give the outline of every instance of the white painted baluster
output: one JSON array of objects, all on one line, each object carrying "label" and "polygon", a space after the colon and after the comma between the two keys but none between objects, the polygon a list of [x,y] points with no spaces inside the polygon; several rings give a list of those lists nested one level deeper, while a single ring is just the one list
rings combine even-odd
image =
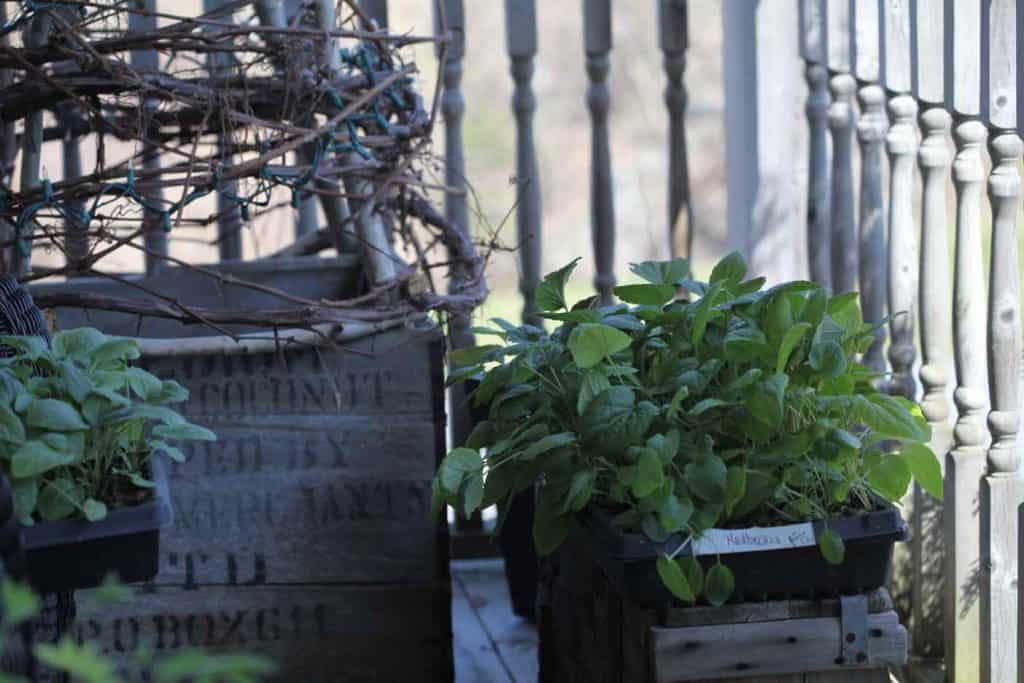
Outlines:
[{"label": "white painted baluster", "polygon": [[982,525],[981,552],[984,584],[981,591],[982,645],[981,661],[982,681],[1015,681],[1017,677],[1016,647],[1017,611],[1017,509],[1024,500],[1024,482],[1021,478],[1018,440],[1021,339],[1017,218],[1021,194],[1020,163],[1023,143],[1017,133],[1016,75],[1018,46],[1024,46],[1024,39],[1016,35],[1016,0],[991,0],[982,4],[982,68],[981,113],[990,130],[989,145],[992,167],[988,182],[988,194],[992,209],[992,225],[988,317],[988,363],[991,412],[987,423],[993,439],[987,457],[988,473],[982,487],[981,503]]},{"label": "white painted baluster", "polygon": [[980,96],[980,4],[972,0],[953,0],[946,5],[947,44],[945,73],[947,101],[955,113],[954,140],[956,151],[952,169],[957,199],[954,289],[954,353],[957,381],[954,399],[960,413],[954,430],[954,446],[946,462],[945,511],[947,551],[946,658],[948,679],[954,683],[976,683],[981,680],[980,645],[981,632],[980,615],[980,535],[979,484],[985,473],[987,393],[985,302],[980,216],[984,177],[983,149],[986,137],[985,126],[978,120]]},{"label": "white painted baluster", "polygon": [[[143,237],[145,246],[148,251],[145,256],[145,268],[147,273],[153,273],[163,265],[163,260],[159,256],[168,254],[168,236],[165,230],[163,216],[156,211],[144,210],[142,217]],[[133,50],[130,55],[132,68],[156,74],[159,70],[159,54],[154,50]],[[129,14],[129,30],[141,32],[152,31],[158,27],[156,15],[133,12]],[[141,148],[143,168],[147,171],[155,172],[159,170],[161,162],[159,147],[151,144],[146,144]],[[159,208],[163,206],[163,192],[158,189],[150,189],[145,195],[145,199],[151,206]],[[142,104],[143,116],[156,111],[160,101],[155,98],[145,98]],[[134,0],[134,6],[146,12],[156,12],[156,0]]]},{"label": "white painted baluster", "polygon": [[810,276],[812,280],[828,287],[832,285],[831,259],[830,168],[828,130],[829,94],[826,61],[824,0],[800,0],[801,55],[805,62],[805,75],[808,87],[808,96],[805,109],[809,127],[808,195],[807,216],[807,242]]},{"label": "white painted baluster", "polygon": [[537,32],[535,0],[505,0],[506,40],[515,87],[512,103],[516,116],[517,132],[517,152],[516,175],[518,191],[518,204],[516,208],[517,233],[520,250],[520,271],[519,288],[524,302],[523,321],[540,324],[535,294],[540,275],[542,250],[541,229],[541,194],[533,131],[533,117],[537,103],[531,85],[534,69],[534,59],[537,49]]},{"label": "white painted baluster", "polygon": [[913,214],[915,158],[918,146],[916,123],[917,105],[911,94],[910,9],[907,0],[888,0],[884,5],[885,62],[883,66],[883,81],[888,94],[889,132],[885,138],[890,167],[888,269],[889,311],[895,315],[890,324],[892,339],[888,354],[893,369],[888,391],[912,400],[916,398],[916,383],[912,371],[915,355],[914,330],[918,276],[917,240]]},{"label": "white painted baluster", "polygon": [[[885,215],[883,206],[882,147],[887,127],[884,105],[885,95],[878,82],[880,77],[880,19],[877,4],[873,2],[855,3],[855,56],[854,71],[858,84],[857,99],[861,109],[856,131],[860,149],[859,242],[859,279],[864,321],[875,323],[881,322],[885,314],[886,256],[885,247]],[[875,334],[875,341],[864,355],[863,362],[876,371],[884,371],[886,366],[883,351],[885,332],[880,328]]]},{"label": "white painted baluster", "polygon": [[613,190],[608,129],[609,92],[606,82],[610,67],[609,53],[612,47],[611,0],[583,0],[584,18],[584,43],[586,59],[586,68],[590,83],[586,97],[592,123],[590,189],[592,238],[596,265],[595,286],[603,302],[609,302],[615,281],[613,270],[615,240]]},{"label": "white painted baluster", "polygon": [[687,0],[659,0],[659,44],[664,56],[663,65],[667,80],[665,98],[669,121],[669,172],[668,205],[669,251],[673,257],[692,258],[693,227],[688,168],[685,120],[687,97],[683,76],[685,69],[688,43]]},{"label": "white painted baluster", "polygon": [[851,39],[849,5],[847,0],[827,0],[827,60],[831,76],[829,84],[832,100],[829,111],[829,122],[832,138],[831,249],[832,290],[838,293],[855,291],[858,272],[858,247],[854,208],[852,164],[853,98],[857,83],[850,73],[851,61]]},{"label": "white painted baluster", "polygon": [[[949,147],[950,116],[943,107],[943,15],[929,3],[918,2],[912,25],[912,54],[915,58],[912,89],[922,108],[919,118],[922,137],[918,157],[922,180],[922,203],[920,244],[919,319],[922,348],[922,363],[919,374],[923,388],[922,411],[932,429],[931,447],[943,463],[952,445],[951,406],[948,395],[952,361],[952,298],[946,187],[951,158]],[[943,505],[915,484],[913,507],[911,552],[913,565],[911,637],[916,665],[936,668],[944,650],[943,635],[945,548],[942,520]]]}]

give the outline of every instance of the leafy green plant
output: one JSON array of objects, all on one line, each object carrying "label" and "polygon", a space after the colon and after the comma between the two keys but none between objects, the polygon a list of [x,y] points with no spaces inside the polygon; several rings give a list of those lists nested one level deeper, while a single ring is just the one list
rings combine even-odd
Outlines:
[{"label": "leafy green plant", "polygon": [[[154,659],[152,651],[142,649],[133,657],[119,663],[104,655],[91,642],[77,643],[73,637],[66,636],[56,644],[38,643],[33,646],[33,653],[39,662],[53,670],[68,674],[70,680],[85,683],[121,683],[127,680],[149,680],[160,683],[255,683],[266,679],[276,671],[275,663],[266,657],[252,654],[214,653],[198,648],[186,648]],[[0,583],[0,603],[4,607],[0,616],[0,636],[4,647],[17,638],[16,629],[39,614],[41,606],[39,598],[30,588],[5,577]],[[109,579],[95,592],[102,603],[113,603],[125,601],[131,592],[115,580]],[[28,678],[0,672],[0,683],[27,683]],[[120,675],[119,666],[126,670],[126,676]]]},{"label": "leafy green plant", "polygon": [[[875,388],[884,379],[856,360],[872,343],[877,326],[863,322],[856,293],[833,296],[811,282],[791,282],[765,289],[763,278],[746,279],[747,267],[736,253],[716,264],[707,283],[690,280],[686,260],[634,264],[631,270],[645,282],[615,288],[619,303],[603,306],[593,297],[569,306],[563,292],[576,262],[548,275],[538,287],[537,300],[545,318],[561,323],[553,332],[495,319],[496,328],[475,328],[476,334],[494,336],[500,342],[452,352],[450,382],[479,379],[471,400],[488,408],[488,418],[478,424],[465,445],[448,453],[434,482],[435,510],[448,503],[464,514],[496,503],[501,523],[513,495],[540,481],[533,535],[539,552],[550,553],[564,541],[573,515],[591,505],[613,511],[615,525],[663,542],[676,533],[689,542],[711,527],[739,527],[819,520],[862,513],[901,499],[914,477],[933,496],[943,495],[939,464],[927,445],[931,431],[916,405]],[[706,572],[696,560],[664,556],[657,564],[663,582],[680,600],[723,603],[733,591],[733,575],[720,561]],[[846,553],[841,536],[827,527],[817,540],[825,560],[841,564]],[[680,289],[693,294],[694,301],[677,300]]]},{"label": "leafy green plant", "polygon": [[189,423],[167,405],[185,400],[189,392],[175,381],[162,380],[129,363],[140,356],[135,340],[109,337],[90,327],[58,332],[49,345],[40,337],[1,336],[0,344],[16,351],[12,357],[0,359],[0,468],[11,482],[17,519],[24,525],[32,525],[37,519],[54,520],[80,515],[94,522],[106,517],[108,508],[137,503],[150,496],[149,459],[161,451],[179,463],[185,456],[172,442],[185,439],[215,440],[213,432]]}]

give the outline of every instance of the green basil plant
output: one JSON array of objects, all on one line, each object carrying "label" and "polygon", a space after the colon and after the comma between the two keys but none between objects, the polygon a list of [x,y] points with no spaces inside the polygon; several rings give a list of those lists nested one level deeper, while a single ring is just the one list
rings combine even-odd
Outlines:
[{"label": "green basil plant", "polygon": [[185,460],[182,451],[170,442],[181,440],[216,440],[210,430],[189,423],[167,405],[186,400],[189,392],[177,382],[160,379],[129,363],[141,355],[134,339],[109,337],[90,327],[58,332],[50,345],[40,337],[0,336],[0,345],[16,351],[12,357],[0,359],[0,468],[11,483],[16,517],[22,525],[32,525],[38,520],[55,520],[79,516],[95,522],[105,517],[109,508],[139,503],[151,497],[150,458],[161,451],[177,462]]},{"label": "green basil plant", "polygon": [[[470,400],[489,411],[462,447],[448,452],[433,483],[435,511],[447,503],[466,515],[484,506],[497,505],[500,524],[514,495],[540,481],[533,534],[539,553],[549,554],[565,540],[573,515],[591,505],[611,511],[616,526],[660,542],[678,533],[688,542],[710,529],[827,520],[817,543],[827,561],[842,564],[845,550],[841,536],[826,526],[828,519],[872,511],[903,498],[913,478],[931,495],[942,498],[942,481],[938,461],[927,445],[931,432],[917,405],[876,388],[886,379],[856,360],[875,340],[879,325],[863,322],[856,292],[832,296],[814,282],[794,281],[764,289],[764,278],[746,279],[747,267],[734,253],[715,265],[708,282],[691,281],[686,260],[632,264],[632,271],[645,282],[615,287],[618,303],[602,306],[595,296],[569,306],[564,289],[577,261],[545,277],[535,297],[544,318],[560,323],[554,332],[495,319],[496,328],[474,328],[477,335],[492,335],[499,342],[451,352],[449,382],[479,379]],[[695,559],[664,556],[657,561],[660,577],[679,599],[692,602],[701,596],[719,605],[733,593],[733,575],[720,561],[705,572]]]}]

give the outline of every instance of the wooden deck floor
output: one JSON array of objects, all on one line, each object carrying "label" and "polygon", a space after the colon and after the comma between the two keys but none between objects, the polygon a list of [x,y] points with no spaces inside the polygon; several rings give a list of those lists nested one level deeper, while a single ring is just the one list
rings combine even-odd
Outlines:
[{"label": "wooden deck floor", "polygon": [[452,610],[456,683],[534,683],[537,679],[537,633],[535,627],[512,613],[502,560],[465,560],[452,562]]}]

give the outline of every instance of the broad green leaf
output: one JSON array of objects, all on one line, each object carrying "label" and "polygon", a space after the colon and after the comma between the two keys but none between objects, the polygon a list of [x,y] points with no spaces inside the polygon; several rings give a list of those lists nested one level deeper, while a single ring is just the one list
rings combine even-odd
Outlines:
[{"label": "broad green leaf", "polygon": [[[26,435],[24,427],[20,418],[8,407],[0,404],[0,440],[16,442],[20,442],[24,440]],[[6,453],[0,453],[0,458],[6,457]]]},{"label": "broad green leaf", "polygon": [[852,405],[856,418],[868,426],[878,435],[896,439],[908,439],[920,442],[927,442],[930,438],[930,429],[912,413],[900,399],[886,394],[855,395]]},{"label": "broad green leaf", "polygon": [[81,486],[68,478],[63,477],[46,482],[40,491],[37,505],[40,516],[47,520],[56,520],[63,519],[72,515],[80,508],[84,499],[84,494]]},{"label": "broad green leaf", "polygon": [[735,363],[742,363],[751,361],[759,358],[765,354],[768,348],[767,341],[763,332],[749,325],[734,327],[724,337],[721,353],[725,360]]},{"label": "broad green leaf", "polygon": [[732,571],[725,565],[720,562],[712,567],[706,574],[705,579],[704,593],[707,598],[709,603],[716,607],[724,604],[732,595],[734,591],[734,577]]},{"label": "broad green leaf", "polygon": [[647,447],[655,450],[658,454],[663,464],[669,464],[674,460],[678,452],[680,444],[680,435],[678,431],[673,429],[665,434],[657,434],[649,438],[646,443]]},{"label": "broad green leaf", "polygon": [[30,526],[34,525],[33,516],[37,505],[39,490],[39,481],[36,477],[26,479],[14,479],[11,484],[12,488],[12,495],[15,515],[19,523],[24,526]]},{"label": "broad green leaf", "polygon": [[843,429],[834,429],[829,434],[830,438],[843,447],[851,448],[855,450],[860,450],[862,446],[862,442],[858,437]]},{"label": "broad green leaf", "polygon": [[502,351],[505,347],[498,345],[480,345],[476,346],[451,350],[448,354],[448,362],[453,366],[473,366],[485,361],[493,359],[497,352]]},{"label": "broad green leaf", "polygon": [[828,528],[824,528],[818,537],[818,545],[823,556],[829,564],[840,565],[843,563],[845,555],[845,544],[841,536],[834,529]]},{"label": "broad green leaf", "polygon": [[685,527],[693,513],[694,507],[692,501],[687,498],[681,499],[674,493],[667,496],[662,502],[657,511],[658,517],[661,524],[670,534],[679,531]]},{"label": "broad green leaf", "polygon": [[28,360],[34,361],[49,354],[49,348],[45,339],[39,336],[33,335],[26,336],[10,335],[0,335],[0,347],[6,346],[16,350]]},{"label": "broad green leaf", "polygon": [[911,480],[911,472],[906,460],[896,455],[885,455],[867,473],[867,480],[870,486],[885,499],[892,502],[898,501],[905,495]]},{"label": "broad green leaf", "polygon": [[670,284],[634,284],[617,286],[613,290],[616,296],[623,301],[634,304],[660,306],[675,298],[676,288]]},{"label": "broad green leaf", "polygon": [[46,398],[32,400],[27,406],[25,413],[25,422],[28,426],[51,431],[72,431],[89,429],[87,425],[73,405],[57,399]]},{"label": "broad green leaf", "polygon": [[810,366],[828,378],[836,378],[845,371],[847,364],[846,356],[840,344],[833,341],[825,341],[812,343],[808,359]]},{"label": "broad green leaf", "polygon": [[565,298],[565,286],[580,259],[577,258],[562,268],[546,275],[538,286],[536,292],[535,299],[538,306],[542,311],[554,311],[568,308]]},{"label": "broad green leaf", "polygon": [[751,388],[746,400],[746,408],[754,419],[774,429],[782,423],[785,391],[788,381],[788,376],[784,374],[777,374]]},{"label": "broad green leaf", "polygon": [[159,425],[153,428],[153,434],[162,439],[204,441],[217,441],[215,433],[208,429],[191,423],[184,422],[177,424],[165,424]]},{"label": "broad green leaf", "polygon": [[562,512],[578,512],[584,508],[590,500],[594,490],[594,485],[597,475],[596,469],[580,470],[574,474],[570,482],[568,493],[565,498],[565,505]]},{"label": "broad green leaf", "polygon": [[104,367],[113,363],[124,362],[139,358],[141,354],[136,340],[129,338],[115,338],[104,342],[94,349],[89,357],[90,361],[100,367]]},{"label": "broad green leaf", "polygon": [[708,282],[712,285],[720,283],[724,283],[726,287],[734,286],[742,281],[747,272],[747,266],[742,256],[737,252],[732,252],[716,264],[713,269]]},{"label": "broad green leaf", "polygon": [[159,440],[147,441],[152,453],[164,453],[173,461],[177,463],[184,463],[186,460],[184,453],[178,448]]},{"label": "broad green leaf", "polygon": [[5,576],[0,583],[0,593],[4,609],[3,624],[7,629],[12,629],[27,621],[36,617],[42,609],[42,602],[32,589],[27,585],[19,583]]},{"label": "broad green leaf", "polygon": [[780,340],[795,325],[789,297],[784,293],[779,293],[770,298],[768,303],[765,324],[766,335],[774,341]]},{"label": "broad green leaf", "polygon": [[699,560],[696,556],[690,555],[678,561],[695,596],[703,593],[705,577],[704,569]]},{"label": "broad green leaf", "polygon": [[689,274],[689,262],[681,257],[668,261],[648,261],[630,264],[630,269],[632,273],[652,284],[678,285]]},{"label": "broad green leaf", "polygon": [[456,448],[447,454],[439,467],[438,476],[443,492],[452,496],[456,496],[465,477],[474,472],[481,471],[483,464],[479,451],[466,448]]},{"label": "broad green leaf", "polygon": [[462,494],[463,503],[462,508],[463,515],[468,519],[472,513],[480,508],[483,499],[484,491],[484,481],[482,471],[480,470],[469,473],[464,482]]},{"label": "broad green leaf", "polygon": [[142,369],[137,367],[130,367],[125,372],[129,386],[136,395],[145,401],[149,399],[150,396],[158,394],[162,389],[162,381],[158,378]]},{"label": "broad green leaf", "polygon": [[682,402],[689,396],[690,390],[688,386],[684,385],[677,389],[671,401],[667,412],[667,416],[670,420],[674,420],[680,410]]},{"label": "broad green leaf", "polygon": [[546,516],[537,514],[534,519],[533,530],[533,538],[537,553],[541,556],[548,556],[563,543],[569,532],[569,515],[558,515]]},{"label": "broad green leaf", "polygon": [[147,478],[136,472],[129,472],[125,473],[122,473],[133,485],[139,488],[150,489],[155,488],[156,486],[155,482]]},{"label": "broad green leaf", "polygon": [[59,368],[62,390],[71,396],[76,403],[81,404],[89,394],[93,388],[94,384],[87,374],[73,362],[69,360],[64,360],[59,364]]},{"label": "broad green leaf", "polygon": [[687,411],[687,415],[691,417],[696,417],[713,408],[734,405],[729,402],[716,398],[708,398],[700,401],[693,406]]},{"label": "broad green leaf", "polygon": [[569,338],[567,345],[577,366],[581,368],[591,368],[610,356],[629,347],[631,343],[629,335],[615,328],[601,324],[588,324],[581,325],[574,329]]},{"label": "broad green leaf", "polygon": [[108,511],[106,505],[102,502],[89,498],[84,503],[82,508],[83,513],[87,520],[94,522],[99,521],[105,518]]},{"label": "broad green leaf", "polygon": [[714,502],[721,501],[725,493],[727,482],[727,468],[721,458],[715,455],[709,455],[704,457],[702,462],[691,463],[686,466],[684,472],[685,480],[691,491],[704,500]]},{"label": "broad green leaf", "polygon": [[632,483],[631,489],[634,496],[638,498],[643,498],[653,493],[663,485],[665,480],[662,461],[657,452],[646,448],[637,462],[637,471],[636,476]]},{"label": "broad green leaf", "polygon": [[620,385],[611,387],[594,398],[588,405],[581,419],[582,434],[596,434],[609,429],[622,429],[635,408],[635,393],[627,387]]},{"label": "broad green leaf", "polygon": [[57,332],[52,339],[51,345],[55,355],[60,358],[86,359],[91,352],[107,341],[107,337],[94,328],[85,327]]},{"label": "broad green leaf", "polygon": [[520,458],[525,461],[529,461],[539,455],[555,449],[571,445],[576,442],[576,435],[572,432],[563,432],[561,433],[548,435],[533,443],[521,452]]},{"label": "broad green leaf", "polygon": [[776,363],[776,373],[783,373],[795,348],[799,345],[803,338],[812,327],[811,323],[801,322],[794,325],[786,331],[779,346]]},{"label": "broad green leaf", "polygon": [[579,393],[577,399],[577,413],[582,416],[592,400],[606,390],[610,388],[611,384],[603,372],[595,369],[591,369],[583,373],[580,384]]},{"label": "broad green leaf", "polygon": [[939,462],[933,451],[925,445],[917,443],[910,443],[903,446],[899,455],[906,463],[913,477],[922,488],[938,500],[943,500],[943,478]]},{"label": "broad green leaf", "polygon": [[732,512],[735,519],[740,519],[759,509],[762,504],[773,496],[779,484],[778,480],[769,474],[756,469],[747,471],[743,498],[734,507]]},{"label": "broad green leaf", "polygon": [[684,572],[677,561],[661,554],[656,561],[656,570],[663,584],[675,597],[684,602],[691,603],[695,602],[695,596]]},{"label": "broad green leaf", "polygon": [[712,285],[696,305],[693,325],[691,333],[691,342],[695,347],[699,345],[704,337],[708,323],[712,314],[712,308],[723,286],[721,282],[717,282]]},{"label": "broad green leaf", "polygon": [[734,508],[743,498],[746,492],[746,469],[742,466],[728,467],[725,496],[726,514],[731,514]]},{"label": "broad green leaf", "polygon": [[43,442],[34,440],[26,442],[14,453],[11,459],[11,474],[17,479],[33,477],[59,467],[70,464],[74,460],[71,455],[54,450]]}]

